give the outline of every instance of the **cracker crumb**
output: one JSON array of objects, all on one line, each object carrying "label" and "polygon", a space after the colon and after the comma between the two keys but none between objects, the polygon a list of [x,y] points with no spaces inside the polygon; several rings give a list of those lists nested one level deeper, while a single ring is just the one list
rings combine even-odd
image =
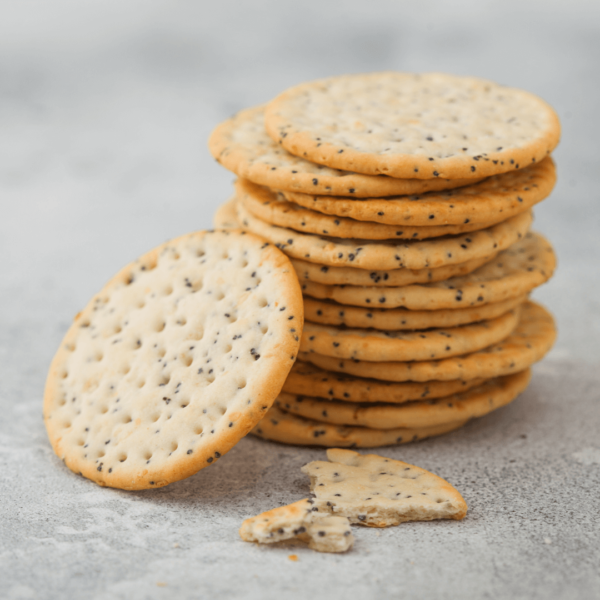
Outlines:
[{"label": "cracker crumb", "polygon": [[297,555],[293,554],[292,554],[288,556],[288,558],[290,561],[297,562],[299,560]]},{"label": "cracker crumb", "polygon": [[155,584],[159,587],[165,587],[168,585],[164,582],[158,582]]},{"label": "cracker crumb", "polygon": [[544,539],[544,543],[548,545],[552,544],[552,540],[550,538],[546,537]]},{"label": "cracker crumb", "polygon": [[178,543],[174,543],[172,547],[175,548],[179,548],[179,544]]}]

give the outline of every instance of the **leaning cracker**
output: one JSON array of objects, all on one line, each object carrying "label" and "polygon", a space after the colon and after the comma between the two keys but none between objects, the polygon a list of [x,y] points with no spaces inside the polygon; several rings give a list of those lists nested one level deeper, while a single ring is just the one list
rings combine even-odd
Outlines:
[{"label": "leaning cracker", "polygon": [[335,400],[342,400],[346,402],[377,403],[382,402],[399,404],[412,401],[438,398],[464,392],[483,383],[482,379],[445,381],[411,382],[390,382],[351,376],[324,370],[305,362],[297,360],[285,381],[282,391],[290,395],[313,396]]},{"label": "leaning cracker", "polygon": [[351,199],[302,194],[283,191],[283,195],[293,203],[327,215],[396,226],[466,225],[474,223],[481,224],[500,221],[531,208],[549,195],[556,183],[556,171],[552,158],[548,157],[538,164],[532,165],[524,169],[490,177],[479,183],[444,192],[384,198],[368,198],[358,202]]},{"label": "leaning cracker", "polygon": [[213,218],[213,222],[215,229],[239,229],[239,225],[236,213],[235,206],[237,199],[233,197],[217,209]]},{"label": "leaning cracker", "polygon": [[419,331],[380,331],[368,329],[337,327],[305,322],[301,339],[300,350],[307,353],[315,352],[323,355],[354,360],[377,361],[408,361],[431,360],[466,354],[489,346],[505,339],[515,328],[518,322],[520,311],[518,307],[495,318],[456,327],[430,329]]},{"label": "leaning cracker", "polygon": [[73,321],[51,365],[44,395],[44,415],[49,438],[56,453],[70,469],[106,486],[133,489],[160,487],[194,474],[222,456],[262,418],[278,394],[297,355],[303,320],[302,299],[296,276],[287,258],[271,245],[254,236],[238,232],[197,232],[163,244],[120,271]]},{"label": "leaning cracker", "polygon": [[302,84],[289,89],[268,104],[265,111],[265,127],[271,138],[293,154],[332,168],[344,169],[366,174],[418,179],[479,177],[492,175],[518,169],[542,160],[556,147],[560,138],[560,123],[554,110],[540,98],[522,90],[501,86],[487,80],[436,73],[414,74],[391,72],[381,72],[328,78]]},{"label": "leaning cracker", "polygon": [[[361,221],[345,217],[329,216],[293,203],[269,189],[244,179],[238,179],[235,184],[236,196],[248,211],[261,220],[276,226],[287,227],[301,232],[340,238],[347,238],[377,240],[408,239],[425,239],[459,234],[489,227],[509,217],[502,215],[496,219],[487,223],[472,223],[453,225],[445,225],[429,224],[425,226],[399,225],[390,225],[367,221]],[[523,206],[521,212],[528,209]]]},{"label": "leaning cracker", "polygon": [[260,438],[287,444],[324,446],[329,447],[334,446],[356,448],[366,448],[415,442],[430,437],[444,434],[459,428],[467,422],[463,420],[459,422],[415,429],[399,428],[384,430],[363,427],[339,426],[297,416],[286,412],[274,405],[251,433]]},{"label": "leaning cracker", "polygon": [[329,300],[318,300],[305,296],[304,301],[305,320],[316,323],[354,328],[370,328],[385,331],[412,330],[459,326],[488,319],[494,319],[519,306],[527,299],[526,294],[502,301],[478,306],[471,306],[464,308],[429,310],[410,310],[401,308],[391,309],[375,309],[344,305]]},{"label": "leaning cracker", "polygon": [[491,379],[467,391],[435,399],[410,402],[398,405],[388,404],[366,405],[290,394],[281,392],[274,404],[289,413],[303,417],[337,425],[363,426],[375,429],[412,428],[421,428],[481,417],[510,403],[526,389],[531,377],[530,368],[520,373]]},{"label": "leaning cracker", "polygon": [[241,111],[230,119],[220,124],[212,133],[209,140],[209,149],[220,164],[237,175],[261,185],[284,190],[359,198],[370,196],[382,196],[419,193],[435,190],[449,189],[472,183],[472,179],[395,179],[390,177],[365,175],[325,167],[290,154],[268,136],[264,127],[264,106],[258,106]]},{"label": "leaning cracker", "polygon": [[302,467],[302,472],[311,477],[311,490],[314,494],[313,505],[319,512],[346,516],[352,523],[376,527],[386,527],[410,521],[425,521],[444,518],[463,520],[467,511],[467,505],[459,492],[445,480],[423,469],[407,463],[371,454],[365,455],[342,449],[335,448],[327,450],[328,461],[314,461]]},{"label": "leaning cracker", "polygon": [[332,300],[342,305],[364,307],[367,311],[354,311],[359,315],[363,313],[370,314],[372,309],[383,308],[394,309],[399,307],[415,311],[435,311],[443,309],[455,309],[467,306],[474,307],[502,301],[529,293],[535,288],[544,283],[552,276],[556,265],[556,258],[550,243],[537,233],[529,232],[520,240],[502,252],[493,260],[465,276],[454,277],[444,281],[425,284],[395,287],[328,286],[308,281],[302,282],[303,294],[312,298]]},{"label": "leaning cracker", "polygon": [[237,208],[238,221],[243,229],[254,233],[273,243],[291,257],[328,266],[352,266],[357,268],[385,270],[401,268],[414,269],[432,268],[461,263],[473,259],[492,256],[522,238],[528,230],[532,222],[532,212],[525,212],[487,229],[459,235],[430,240],[420,240],[388,242],[381,242],[369,240],[348,240],[300,233],[292,229],[271,225],[251,215],[239,202]]},{"label": "leaning cracker", "polygon": [[300,360],[309,362],[323,369],[355,376],[398,382],[411,381],[422,382],[432,380],[447,381],[460,379],[465,380],[494,377],[511,374],[524,370],[541,359],[551,349],[556,337],[556,328],[551,314],[540,305],[532,302],[525,302],[522,308],[520,321],[515,331],[501,343],[468,355],[435,361],[393,362],[371,362],[356,360],[339,359],[312,353],[299,353]]},{"label": "leaning cracker", "polygon": [[306,498],[295,503],[270,510],[244,521],[239,531],[240,536],[244,541],[262,543],[274,543],[286,540],[299,539],[308,543],[309,548],[322,552],[344,552],[350,549],[354,540],[350,527],[349,521],[346,517],[324,515],[312,510],[312,505]]}]

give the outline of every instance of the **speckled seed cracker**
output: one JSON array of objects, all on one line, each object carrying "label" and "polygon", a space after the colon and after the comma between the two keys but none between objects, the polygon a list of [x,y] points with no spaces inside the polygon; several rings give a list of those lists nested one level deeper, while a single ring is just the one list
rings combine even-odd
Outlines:
[{"label": "speckled seed cracker", "polygon": [[431,269],[409,269],[403,268],[388,270],[367,270],[350,267],[335,267],[321,265],[293,258],[290,259],[301,281],[306,280],[327,285],[348,285],[371,286],[402,286],[417,283],[426,283],[445,280],[455,276],[466,275],[494,258],[497,254],[467,261],[453,265],[449,265]]},{"label": "speckled seed cracker", "polygon": [[260,438],[287,444],[320,446],[331,447],[368,448],[415,442],[430,437],[445,434],[461,427],[467,421],[415,429],[400,428],[384,430],[363,427],[339,426],[297,416],[286,412],[274,405],[251,433]]},{"label": "speckled seed cracker", "polygon": [[411,428],[427,427],[469,419],[481,417],[510,403],[525,390],[530,380],[530,369],[519,373],[492,379],[465,392],[431,400],[410,402],[398,405],[390,404],[367,405],[280,393],[275,404],[287,412],[303,417],[337,425],[363,426],[376,429]]},{"label": "speckled seed cracker", "polygon": [[344,198],[334,198],[296,193],[281,192],[287,199],[297,205],[328,215],[397,226],[467,225],[499,222],[531,208],[550,194],[556,181],[556,174],[553,160],[549,157],[538,164],[532,165],[524,169],[490,177],[479,183],[448,192],[385,198],[369,198],[358,202]]},{"label": "speckled seed cracker", "polygon": [[476,351],[499,342],[507,337],[515,328],[519,319],[519,307],[494,318],[456,327],[431,329],[419,331],[387,331],[329,326],[306,322],[302,333],[300,351],[309,353],[314,352],[324,355],[340,358],[373,361],[404,361],[437,360],[452,356],[456,356]]},{"label": "speckled seed cracker", "polygon": [[330,78],[302,84],[287,90],[266,106],[265,125],[268,134],[288,151],[316,163],[366,174],[418,179],[479,177],[493,175],[521,168],[544,159],[557,146],[560,136],[560,125],[557,115],[548,104],[528,92],[498,85],[486,80],[435,73],[417,74],[384,72]]},{"label": "speckled seed cracker", "polygon": [[120,271],[74,320],[51,364],[45,388],[44,417],[52,448],[70,469],[102,485],[132,490],[160,487],[189,476],[219,459],[261,419],[279,392],[296,357],[303,323],[302,300],[297,278],[288,260],[280,251],[257,237],[239,232],[198,232],[173,240],[149,252]]},{"label": "speckled seed cracker", "polygon": [[428,310],[432,311],[480,306],[524,295],[545,282],[552,276],[556,263],[556,258],[550,244],[539,233],[527,233],[523,239],[502,252],[493,260],[467,275],[429,284],[392,287],[327,286],[309,281],[301,282],[304,295],[315,298],[332,300],[342,305],[361,306],[368,309],[379,308],[396,308],[400,307],[416,311]]},{"label": "speckled seed cracker", "polygon": [[369,240],[349,240],[306,234],[287,228],[271,225],[251,215],[244,206],[237,203],[237,216],[242,228],[258,235],[273,243],[291,257],[328,266],[351,266],[356,268],[384,270],[401,268],[414,269],[432,268],[461,263],[473,259],[492,256],[497,252],[506,248],[524,236],[533,221],[531,212],[522,213],[490,228],[460,235],[428,240],[418,240],[387,242],[381,242]]},{"label": "speckled seed cracker", "polygon": [[450,180],[442,178],[436,178],[425,180],[412,178],[403,180],[385,176],[372,176],[324,167],[290,154],[268,136],[264,127],[264,108],[260,106],[241,111],[230,119],[220,124],[212,133],[209,140],[209,148],[213,156],[223,166],[237,175],[259,184],[283,190],[351,197],[383,196],[420,193],[435,190],[448,189],[471,183],[471,179]]},{"label": "speckled seed cracker", "polygon": [[445,381],[411,382],[395,382],[381,381],[341,374],[324,370],[305,362],[297,360],[285,381],[282,391],[294,395],[313,396],[348,402],[375,403],[385,402],[398,404],[418,400],[438,398],[464,392],[483,383],[481,379]]},{"label": "speckled seed cracker", "polygon": [[490,319],[494,319],[517,307],[527,299],[526,294],[499,302],[466,308],[429,310],[410,310],[401,308],[391,309],[378,309],[349,306],[326,300],[317,300],[304,296],[304,308],[306,321],[317,323],[355,328],[369,328],[385,331],[410,330],[418,330],[443,327],[453,327]]},{"label": "speckled seed cracker", "polygon": [[306,498],[295,503],[270,510],[244,521],[239,531],[241,537],[244,541],[262,543],[273,543],[293,539],[299,539],[308,543],[309,548],[322,552],[344,552],[350,549],[354,540],[348,519],[344,517],[326,515],[312,510],[312,505]]},{"label": "speckled seed cracker", "polygon": [[[294,204],[265,187],[256,185],[248,180],[238,179],[235,184],[236,196],[248,211],[256,217],[268,223],[282,227],[288,227],[297,231],[339,238],[347,238],[377,240],[408,239],[425,239],[460,234],[488,227],[506,219],[502,216],[496,221],[484,224],[478,223],[470,223],[457,225],[399,226],[382,224],[370,221],[360,221],[349,218],[325,215],[316,211]],[[522,211],[527,210],[524,206]]]},{"label": "speckled seed cracker", "polygon": [[311,477],[311,490],[314,494],[313,505],[320,512],[346,516],[352,523],[375,527],[386,527],[410,521],[425,521],[437,519],[448,519],[463,520],[467,511],[467,505],[459,492],[445,480],[423,469],[407,463],[371,454],[363,455],[351,451],[334,448],[327,451],[327,457],[330,462],[316,461],[309,463],[302,468],[302,472]]},{"label": "speckled seed cracker", "polygon": [[553,345],[556,335],[556,328],[551,314],[541,306],[532,302],[526,302],[522,308],[520,321],[514,332],[499,344],[490,347],[468,355],[435,361],[393,362],[371,362],[356,360],[339,359],[312,353],[299,353],[300,360],[309,362],[323,369],[355,376],[397,382],[412,381],[423,382],[433,380],[448,381],[460,379],[489,378],[516,373],[522,371],[543,358]]}]

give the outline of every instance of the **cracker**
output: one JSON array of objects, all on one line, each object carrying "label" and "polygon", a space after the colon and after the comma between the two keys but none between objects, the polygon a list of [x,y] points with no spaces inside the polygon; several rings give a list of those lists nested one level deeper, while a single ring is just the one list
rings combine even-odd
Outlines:
[{"label": "cracker", "polygon": [[447,328],[437,328],[419,331],[387,331],[329,326],[305,322],[301,339],[300,350],[307,353],[315,352],[323,355],[354,360],[377,361],[409,361],[434,360],[471,353],[499,342],[506,338],[515,328],[519,319],[519,306],[496,318],[460,326]]},{"label": "cracker", "polygon": [[332,216],[399,226],[413,226],[481,224],[500,221],[531,208],[548,196],[556,183],[556,171],[552,158],[548,157],[539,163],[520,170],[490,177],[478,183],[447,192],[384,198],[369,198],[358,202],[344,198],[336,198],[287,192],[281,192],[289,201],[309,209]]},{"label": "cracker", "polygon": [[[248,211],[256,217],[268,223],[282,227],[288,227],[297,231],[339,238],[348,238],[376,240],[410,239],[414,240],[441,237],[447,235],[455,235],[489,227],[506,219],[503,214],[495,221],[484,224],[471,223],[455,225],[401,226],[382,224],[370,221],[361,221],[344,217],[329,216],[295,204],[267,188],[239,178],[235,184],[236,196]],[[524,206],[521,212],[527,210]]]},{"label": "cracker", "polygon": [[556,264],[556,259],[551,244],[538,233],[530,232],[494,259],[467,275],[427,284],[396,287],[329,286],[309,281],[302,281],[302,290],[305,295],[315,298],[332,300],[342,305],[359,306],[369,308],[404,308],[416,311],[427,310],[455,309],[467,306],[472,307],[498,302],[526,294],[547,281],[553,274]]},{"label": "cracker", "polygon": [[261,422],[250,432],[260,438],[287,444],[321,446],[332,447],[367,448],[414,442],[430,437],[450,432],[464,425],[466,421],[416,429],[399,428],[386,430],[379,430],[363,427],[341,426],[333,425],[297,416],[286,412],[273,405],[269,410]]},{"label": "cracker", "polygon": [[367,270],[350,267],[335,267],[316,264],[294,258],[290,258],[300,280],[306,280],[327,285],[348,285],[371,286],[402,286],[417,283],[426,283],[445,280],[455,276],[466,275],[494,258],[497,254],[467,261],[461,263],[434,268],[418,269],[409,269],[403,268],[388,270]]},{"label": "cracker", "polygon": [[271,225],[251,215],[244,206],[237,203],[237,217],[243,229],[254,233],[273,243],[291,257],[328,266],[351,266],[356,268],[384,270],[402,268],[413,269],[434,268],[446,265],[462,263],[471,259],[490,257],[514,243],[525,235],[532,222],[532,212],[522,213],[490,228],[460,235],[430,240],[419,240],[388,242],[380,242],[368,240],[348,240],[300,233],[291,229]]},{"label": "cracker", "polygon": [[217,209],[213,218],[213,222],[215,229],[238,229],[239,225],[237,218],[235,206],[237,198],[233,197]]},{"label": "cracker", "polygon": [[363,197],[421,193],[433,190],[442,190],[472,183],[472,179],[451,180],[440,178],[426,180],[418,179],[397,179],[385,176],[372,176],[328,168],[303,159],[289,153],[271,139],[267,134],[264,127],[264,107],[260,106],[241,111],[230,119],[220,124],[212,133],[209,140],[209,149],[220,164],[237,175],[261,185],[284,190],[359,198]]},{"label": "cracker", "polygon": [[334,448],[327,451],[328,461],[314,461],[304,466],[301,471],[311,477],[311,490],[314,494],[313,505],[320,512],[347,516],[352,523],[375,527],[384,527],[410,521],[427,521],[437,519],[463,520],[467,511],[467,505],[459,492],[448,482],[428,471],[407,463],[375,455],[361,455],[355,452]]},{"label": "cracker", "polygon": [[281,392],[274,404],[287,412],[303,417],[337,425],[363,426],[375,429],[412,428],[419,428],[481,417],[510,403],[526,389],[531,377],[530,368],[519,373],[491,379],[467,391],[435,399],[398,404],[385,404],[369,405],[315,398]]},{"label": "cracker", "polygon": [[346,517],[330,516],[312,510],[313,506],[306,498],[295,503],[270,510],[244,521],[239,531],[240,536],[244,541],[262,543],[274,543],[286,540],[297,539],[307,542],[310,548],[321,552],[344,552],[350,549],[354,541],[349,521]]},{"label": "cracker", "polygon": [[199,232],[178,238],[154,249],[120,271],[74,319],[51,365],[44,394],[44,418],[53,449],[70,469],[102,485],[127,489],[156,488],[189,476],[219,459],[261,419],[279,392],[296,357],[303,321],[302,300],[297,278],[287,258],[280,251],[257,237],[239,232]]},{"label": "cracker", "polygon": [[488,319],[493,319],[517,307],[527,299],[526,294],[502,301],[483,305],[463,308],[430,310],[410,310],[401,308],[391,309],[380,309],[366,308],[344,305],[326,300],[318,300],[305,296],[304,302],[305,320],[315,323],[356,328],[370,328],[383,331],[412,330],[418,330],[443,327],[453,327]]},{"label": "cracker", "polygon": [[467,380],[478,378],[489,378],[516,373],[524,370],[541,359],[551,349],[556,337],[556,328],[551,314],[540,305],[532,302],[527,302],[522,306],[521,318],[516,330],[501,343],[468,355],[435,361],[395,362],[373,362],[339,359],[312,353],[299,353],[298,359],[307,361],[323,369],[355,376],[397,382],[412,381],[423,382],[431,380],[447,381],[460,379]]},{"label": "cracker", "polygon": [[324,370],[305,362],[297,360],[285,381],[282,392],[293,395],[314,396],[347,402],[374,403],[382,402],[399,404],[411,401],[438,398],[464,392],[483,383],[482,379],[445,381],[409,382],[391,382],[350,376]]},{"label": "cracker", "polygon": [[479,177],[512,171],[542,160],[556,147],[560,138],[560,123],[554,110],[541,99],[530,93],[473,77],[460,77],[437,73],[415,74],[384,72],[334,77],[301,84],[288,90],[269,103],[265,110],[265,127],[269,135],[291,153],[319,164],[366,174],[418,179]]}]

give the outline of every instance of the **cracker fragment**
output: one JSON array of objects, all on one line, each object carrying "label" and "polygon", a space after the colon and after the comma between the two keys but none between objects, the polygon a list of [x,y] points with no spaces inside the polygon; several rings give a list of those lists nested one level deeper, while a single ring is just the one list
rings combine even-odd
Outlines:
[{"label": "cracker fragment", "polygon": [[309,548],[321,552],[345,552],[350,549],[354,541],[349,521],[346,517],[326,515],[312,510],[312,504],[306,498],[295,503],[270,510],[244,521],[239,531],[240,537],[245,541],[269,544],[292,539],[297,539],[307,542]]},{"label": "cracker fragment", "polygon": [[524,370],[541,359],[551,349],[556,337],[556,329],[553,317],[545,308],[536,303],[529,301],[523,304],[519,323],[513,333],[500,343],[470,354],[434,361],[392,362],[373,362],[341,359],[320,355],[316,353],[299,353],[300,360],[309,362],[325,370],[347,374],[354,376],[397,382],[411,381],[422,382],[433,380],[444,381],[489,378],[516,373]]},{"label": "cracker fragment", "polygon": [[518,169],[542,160],[557,146],[560,136],[560,123],[554,110],[539,98],[525,91],[498,85],[487,80],[436,73],[415,74],[391,72],[339,76],[305,83],[289,89],[270,102],[265,109],[265,127],[271,138],[293,154],[326,166],[373,175],[381,174],[401,178],[456,178],[488,176]]},{"label": "cracker fragment", "polygon": [[302,352],[316,352],[322,355],[355,360],[376,361],[408,361],[431,360],[460,355],[478,350],[499,342],[507,337],[515,328],[518,322],[520,311],[518,307],[495,318],[455,327],[430,329],[419,331],[387,331],[329,326],[306,322],[303,330],[300,348]]},{"label": "cracker fragment", "polygon": [[313,461],[300,469],[311,478],[311,490],[314,494],[313,505],[320,512],[345,516],[353,523],[373,527],[387,527],[410,521],[427,521],[437,519],[463,520],[467,511],[467,505],[459,492],[445,480],[426,470],[404,462],[372,454],[364,455],[348,450],[333,448],[326,451],[329,462],[323,461]]},{"label": "cracker fragment", "polygon": [[326,266],[352,266],[357,268],[384,270],[401,268],[414,269],[435,268],[447,265],[463,263],[468,260],[485,257],[490,257],[519,240],[526,234],[532,222],[532,212],[525,212],[486,229],[464,234],[428,240],[413,240],[389,242],[366,240],[350,240],[305,234],[288,228],[271,225],[250,214],[239,202],[237,206],[237,216],[242,228],[262,237],[276,245],[288,256]]},{"label": "cracker fragment", "polygon": [[373,405],[330,400],[281,392],[274,404],[287,412],[303,417],[332,424],[369,427],[373,429],[414,428],[429,427],[466,419],[479,418],[508,404],[514,400],[526,389],[531,377],[530,369],[519,373],[491,379],[467,391],[435,399],[417,401],[400,404],[390,404],[380,403]]},{"label": "cracker fragment", "polygon": [[275,247],[252,235],[233,230],[229,232],[200,232],[183,236],[154,249],[120,271],[75,318],[50,366],[44,397],[44,418],[53,449],[70,469],[102,485],[127,489],[155,488],[182,479],[217,461],[262,418],[279,392],[296,357],[303,323],[302,298],[295,273],[287,258]]},{"label": "cracker fragment", "polygon": [[217,126],[211,135],[208,143],[210,151],[220,164],[237,175],[259,184],[282,190],[359,198],[369,196],[382,196],[419,193],[435,190],[449,189],[472,183],[472,179],[452,180],[440,178],[428,180],[414,179],[395,179],[390,177],[365,175],[325,167],[290,154],[268,136],[264,127],[264,106],[258,106],[241,111],[233,117]]},{"label": "cracker fragment", "polygon": [[420,428],[396,428],[386,430],[355,426],[339,426],[297,416],[291,413],[286,412],[279,407],[274,405],[251,433],[260,438],[287,444],[333,447],[362,448],[367,448],[409,443],[450,432],[466,424],[465,420],[452,423]]}]

